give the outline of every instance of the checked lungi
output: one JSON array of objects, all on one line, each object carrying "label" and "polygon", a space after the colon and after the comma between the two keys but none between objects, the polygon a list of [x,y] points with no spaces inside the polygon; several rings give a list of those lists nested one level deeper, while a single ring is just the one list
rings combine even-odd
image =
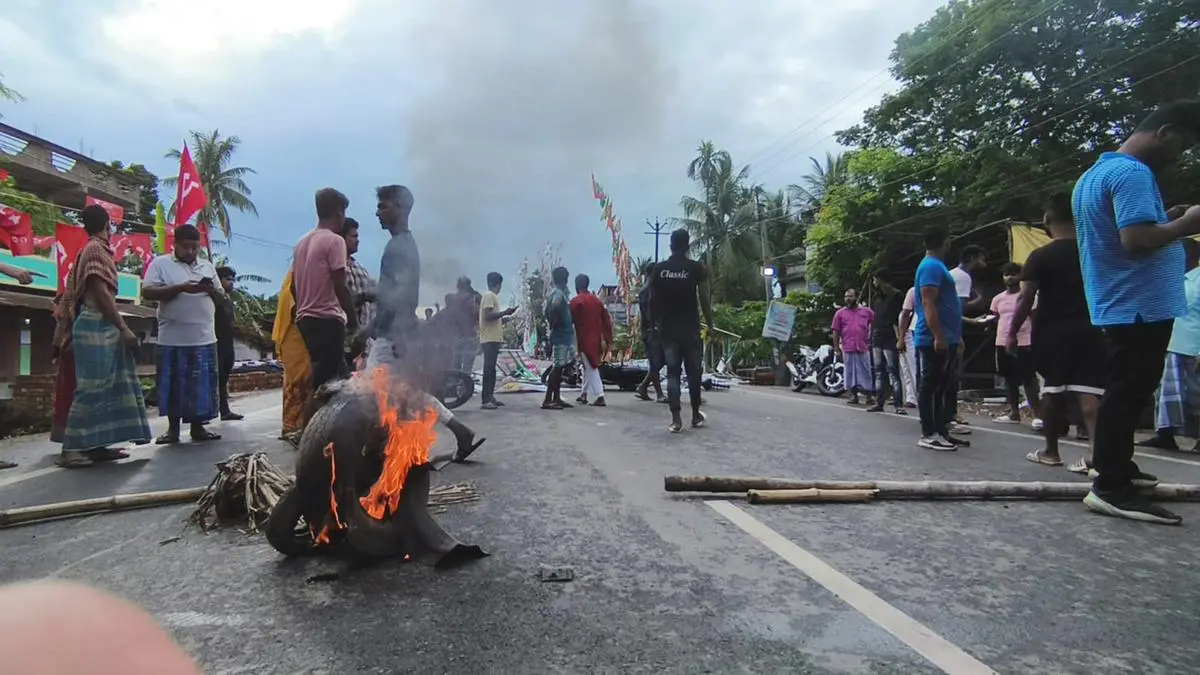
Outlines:
[{"label": "checked lungi", "polygon": [[1186,356],[1171,352],[1167,352],[1161,381],[1156,402],[1156,428],[1160,430],[1171,430],[1178,434],[1192,438],[1200,437],[1200,374],[1196,370],[1198,357]]},{"label": "checked lungi", "polygon": [[75,386],[62,440],[62,450],[87,451],[126,441],[145,442],[150,440],[150,432],[134,355],[121,340],[120,331],[97,310],[84,306],[73,323],[71,348],[74,355]]},{"label": "checked lungi", "polygon": [[172,346],[158,345],[158,401],[160,415],[172,420],[177,419],[190,424],[203,424],[216,418],[219,414],[218,385],[218,359],[216,343],[199,346]]}]

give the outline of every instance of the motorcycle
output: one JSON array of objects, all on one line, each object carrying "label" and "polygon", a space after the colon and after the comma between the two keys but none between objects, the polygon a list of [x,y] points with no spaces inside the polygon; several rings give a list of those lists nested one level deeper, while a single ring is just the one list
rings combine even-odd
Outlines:
[{"label": "motorcycle", "polygon": [[475,384],[471,374],[462,370],[448,369],[444,374],[442,386],[431,394],[449,409],[454,409],[464,404],[473,397]]},{"label": "motorcycle", "polygon": [[791,389],[799,393],[809,386],[815,386],[822,395],[832,397],[840,396],[845,391],[844,364],[837,359],[832,346],[826,344],[814,349],[807,346],[800,346],[798,354],[785,363],[791,377]]}]

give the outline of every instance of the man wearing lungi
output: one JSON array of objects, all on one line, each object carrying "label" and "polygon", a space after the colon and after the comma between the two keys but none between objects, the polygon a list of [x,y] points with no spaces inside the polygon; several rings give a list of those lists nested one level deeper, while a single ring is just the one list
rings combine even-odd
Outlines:
[{"label": "man wearing lungi", "polygon": [[873,393],[875,389],[872,372],[869,337],[875,314],[870,308],[859,306],[856,289],[846,289],[844,296],[844,306],[835,313],[831,327],[835,352],[844,362],[845,388],[852,394],[848,404],[857,405],[860,401],[860,393]]},{"label": "man wearing lungi", "polygon": [[[1183,239],[1187,270],[1184,280],[1187,308],[1185,314],[1175,320],[1165,359],[1164,369],[1156,402],[1156,434],[1151,438],[1138,442],[1137,446],[1173,450],[1180,450],[1175,437],[1177,433],[1192,438],[1200,438],[1200,373],[1197,369],[1200,355],[1200,269],[1197,265],[1200,258],[1200,244],[1192,239]],[[1200,440],[1197,440],[1191,451],[1200,453]]]},{"label": "man wearing lungi", "polygon": [[224,294],[212,263],[199,257],[200,235],[195,226],[183,225],[174,230],[174,252],[154,257],[147,270],[142,289],[144,298],[158,302],[157,389],[160,415],[168,418],[168,430],[156,439],[156,445],[180,443],[180,425],[185,422],[190,425],[190,437],[194,442],[218,440],[221,436],[206,429],[204,425],[219,416],[219,369],[214,298]]}]

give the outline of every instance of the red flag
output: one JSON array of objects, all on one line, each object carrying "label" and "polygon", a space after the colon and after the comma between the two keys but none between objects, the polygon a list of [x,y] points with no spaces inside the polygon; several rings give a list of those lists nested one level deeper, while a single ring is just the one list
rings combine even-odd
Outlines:
[{"label": "red flag", "polygon": [[152,239],[149,234],[139,233],[141,234],[121,234],[113,236],[110,243],[113,252],[114,260],[119,262],[132,252],[142,259],[144,268],[153,258]]},{"label": "red flag", "polygon": [[2,169],[0,169],[0,182],[1,182],[8,179],[9,178],[9,174],[6,170]]},{"label": "red flag", "polygon": [[113,225],[120,225],[124,220],[124,209],[119,205],[89,196],[85,197],[85,206],[97,205],[102,207],[108,213],[110,221]]},{"label": "red flag", "polygon": [[51,251],[54,249],[56,240],[55,236],[52,235],[48,236],[33,236],[35,251]]},{"label": "red flag", "polygon": [[174,226],[186,224],[207,205],[207,199],[199,182],[199,177],[188,148],[185,143],[181,155],[177,191]]},{"label": "red flag", "polygon": [[0,204],[0,242],[4,243],[14,256],[32,255],[34,251],[34,243],[32,225],[32,217],[28,214],[7,206]]},{"label": "red flag", "polygon": [[88,237],[85,231],[82,227],[60,223],[56,224],[56,255],[59,294],[65,292],[67,280],[79,253],[86,244]]}]

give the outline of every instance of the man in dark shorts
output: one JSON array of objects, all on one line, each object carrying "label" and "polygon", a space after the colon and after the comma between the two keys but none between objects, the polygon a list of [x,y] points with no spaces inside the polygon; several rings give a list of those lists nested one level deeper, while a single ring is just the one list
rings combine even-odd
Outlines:
[{"label": "man in dark shorts", "polygon": [[692,411],[692,427],[701,427],[707,418],[700,409],[702,377],[701,365],[702,351],[698,305],[703,310],[706,327],[712,329],[712,312],[708,294],[707,269],[700,263],[687,257],[690,241],[687,229],[678,229],[670,235],[671,257],[655,266],[651,276],[651,312],[662,347],[668,380],[668,399],[672,419],[669,429],[673,434],[682,430],[681,407],[681,374],[686,370]]},{"label": "man in dark shorts", "polygon": [[[997,319],[997,326],[995,346],[996,374],[1004,378],[1009,409],[1009,413],[995,418],[996,423],[1021,424],[1020,397],[1022,386],[1036,417],[1039,394],[1036,374],[1032,351],[1032,328],[1028,313],[1020,324],[1013,325],[1016,307],[1020,299],[1020,290],[1022,274],[1022,265],[1009,261],[1000,268],[1005,289],[992,298],[989,314]],[[1013,349],[1008,349],[1008,338],[1010,333],[1016,335],[1017,341]]]},{"label": "man in dark shorts", "polygon": [[311,363],[313,396],[305,415],[305,423],[315,413],[318,406],[316,395],[325,383],[349,376],[343,352],[347,331],[356,330],[357,322],[353,299],[346,284],[347,250],[341,234],[349,201],[344,194],[331,188],[323,188],[315,194],[315,203],[318,219],[317,227],[302,238],[293,251],[293,291],[297,326],[307,349]]},{"label": "man in dark shorts", "polygon": [[652,274],[656,263],[647,263],[643,270],[644,284],[638,295],[639,320],[641,335],[645,350],[648,363],[648,372],[636,392],[637,397],[643,400],[649,401],[648,388],[652,385],[656,393],[656,400],[661,403],[667,403],[661,388],[660,375],[663,364],[663,358],[660,344],[653,328],[653,320],[651,313],[650,291]]}]

